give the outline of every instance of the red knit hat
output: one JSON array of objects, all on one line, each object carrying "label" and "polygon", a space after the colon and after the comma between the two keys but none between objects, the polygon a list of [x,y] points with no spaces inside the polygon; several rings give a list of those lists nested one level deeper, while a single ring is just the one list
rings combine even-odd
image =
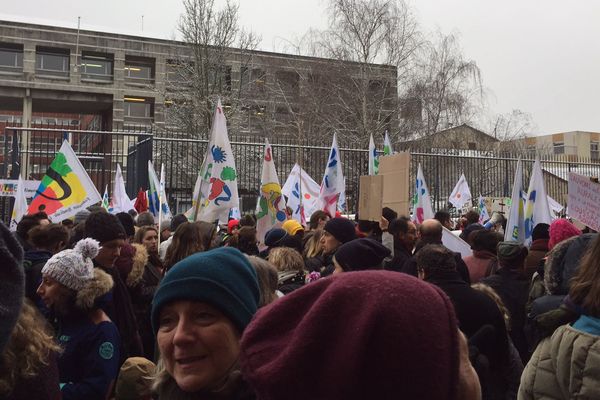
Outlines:
[{"label": "red knit hat", "polygon": [[581,235],[582,232],[576,227],[572,223],[565,219],[557,219],[551,223],[549,230],[549,234],[550,238],[548,244],[549,251],[557,244],[571,237]]},{"label": "red knit hat", "polygon": [[239,228],[239,220],[237,219],[232,219],[228,221],[228,226],[227,230],[229,234],[231,234],[234,228]]},{"label": "red knit hat", "polygon": [[243,375],[260,399],[430,399],[456,399],[459,364],[458,328],[451,302],[441,290],[411,276],[388,271],[363,271],[341,274],[309,284],[260,310],[247,328],[242,338],[240,359]]}]

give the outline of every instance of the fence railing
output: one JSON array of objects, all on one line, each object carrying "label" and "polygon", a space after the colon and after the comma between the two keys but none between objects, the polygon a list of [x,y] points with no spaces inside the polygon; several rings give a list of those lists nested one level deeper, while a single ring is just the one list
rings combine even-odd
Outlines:
[{"label": "fence railing", "polygon": [[[139,188],[148,188],[147,161],[152,160],[157,171],[163,163],[166,171],[167,196],[172,209],[182,213],[191,206],[193,188],[207,145],[207,139],[163,137],[147,132],[124,131],[120,132],[66,130],[62,128],[35,128],[7,127],[1,133],[0,139],[4,144],[4,152],[0,154],[0,173],[2,177],[16,179],[20,173],[25,179],[41,179],[60,147],[64,138],[68,138],[77,155],[99,191],[103,192],[106,185],[112,190],[116,165],[120,164],[125,177],[128,195],[133,199]],[[488,151],[424,149],[411,151],[410,182],[414,182],[418,164],[422,166],[435,209],[446,208],[448,197],[461,173],[465,174],[473,196],[507,197],[511,194],[518,154]],[[238,188],[242,212],[251,212],[255,208],[260,182],[264,144],[259,138],[231,134],[230,138],[238,172]],[[296,161],[300,164],[318,183],[322,178],[329,150],[327,146],[312,146],[304,142],[299,145],[292,137],[270,138],[280,182],[282,186]],[[589,176],[600,176],[600,164],[593,160],[567,156],[546,156],[542,160],[548,194],[564,205],[566,201],[568,172],[572,171]],[[346,196],[348,212],[355,213],[358,205],[359,177],[368,171],[368,151],[363,149],[340,148],[340,155],[346,180]],[[10,198],[0,198],[0,214],[5,221],[9,218]],[[533,159],[524,159],[523,182],[527,185]]]}]

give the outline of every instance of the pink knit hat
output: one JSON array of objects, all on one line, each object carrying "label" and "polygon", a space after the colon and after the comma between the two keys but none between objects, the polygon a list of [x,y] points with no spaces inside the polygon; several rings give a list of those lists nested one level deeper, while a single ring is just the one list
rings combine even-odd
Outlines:
[{"label": "pink knit hat", "polygon": [[549,251],[557,244],[571,237],[581,235],[582,232],[576,227],[572,223],[565,219],[558,219],[551,223],[549,230],[549,234],[550,238],[548,244]]}]

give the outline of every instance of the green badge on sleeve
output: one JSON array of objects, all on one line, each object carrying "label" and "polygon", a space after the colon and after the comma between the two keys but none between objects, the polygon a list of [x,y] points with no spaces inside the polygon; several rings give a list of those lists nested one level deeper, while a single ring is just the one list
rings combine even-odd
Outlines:
[{"label": "green badge on sleeve", "polygon": [[112,343],[108,342],[105,342],[100,345],[99,350],[99,354],[103,359],[108,360],[112,359],[112,358],[114,354],[114,347]]}]

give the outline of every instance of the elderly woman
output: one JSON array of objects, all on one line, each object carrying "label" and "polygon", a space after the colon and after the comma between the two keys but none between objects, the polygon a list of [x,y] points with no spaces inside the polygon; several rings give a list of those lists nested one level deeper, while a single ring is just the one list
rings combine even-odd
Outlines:
[{"label": "elderly woman", "polygon": [[201,399],[250,399],[254,397],[242,380],[238,365],[241,335],[257,309],[259,294],[256,272],[245,256],[235,248],[225,247],[192,255],[177,263],[164,277],[154,297],[152,312],[152,323],[160,352],[159,371],[155,386],[160,399],[196,398]]}]

